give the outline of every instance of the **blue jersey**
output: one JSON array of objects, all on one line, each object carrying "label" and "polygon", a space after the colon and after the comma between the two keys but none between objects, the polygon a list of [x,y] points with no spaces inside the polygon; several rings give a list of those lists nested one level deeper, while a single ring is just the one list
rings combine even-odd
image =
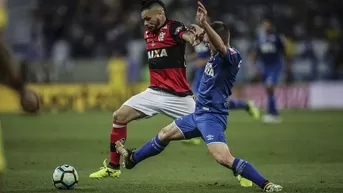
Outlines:
[{"label": "blue jersey", "polygon": [[267,33],[261,33],[257,41],[257,46],[256,44],[257,50],[257,55],[259,59],[264,66],[278,65],[282,65],[283,61],[283,55],[285,51],[285,45],[284,40],[281,35],[275,32],[269,32]]},{"label": "blue jersey", "polygon": [[232,92],[231,91],[233,85],[236,80],[236,76],[240,67],[242,60],[241,56],[238,51],[234,48],[228,48],[227,53],[223,56],[218,53],[211,57],[206,65],[204,73],[199,86],[195,113],[198,114],[210,112],[211,113],[217,113],[228,114],[229,110],[227,101]]},{"label": "blue jersey", "polygon": [[[199,91],[198,90],[200,83],[205,67],[205,61],[203,65],[204,66],[198,67],[196,68],[192,85],[192,89],[195,94]],[[211,55],[209,48],[208,48],[203,42],[199,44],[199,45],[195,47],[195,51],[198,59],[206,59],[210,57]]]}]

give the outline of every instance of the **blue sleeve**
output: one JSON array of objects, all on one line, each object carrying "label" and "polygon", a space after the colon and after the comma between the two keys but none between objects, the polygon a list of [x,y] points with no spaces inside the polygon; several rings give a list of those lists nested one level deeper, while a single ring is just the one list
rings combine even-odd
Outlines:
[{"label": "blue sleeve", "polygon": [[237,63],[241,62],[242,59],[241,58],[239,53],[235,50],[231,48],[227,48],[227,50],[225,56],[222,57],[230,63],[230,65],[240,65]]}]

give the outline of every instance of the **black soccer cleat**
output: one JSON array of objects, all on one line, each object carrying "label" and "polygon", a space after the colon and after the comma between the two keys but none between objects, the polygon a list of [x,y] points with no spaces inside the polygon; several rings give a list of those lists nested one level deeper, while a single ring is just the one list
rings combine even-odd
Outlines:
[{"label": "black soccer cleat", "polygon": [[124,166],[124,167],[128,169],[132,169],[136,164],[136,163],[133,158],[134,150],[136,149],[125,149],[124,145],[119,141],[117,141],[116,143],[115,141],[116,147],[116,149],[118,153],[120,153],[123,158]]},{"label": "black soccer cleat", "polygon": [[137,163],[135,162],[133,157],[134,153],[134,150],[136,149],[128,149],[126,150],[128,154],[125,158],[124,156],[124,161],[125,167],[126,169],[130,169],[134,168]]}]

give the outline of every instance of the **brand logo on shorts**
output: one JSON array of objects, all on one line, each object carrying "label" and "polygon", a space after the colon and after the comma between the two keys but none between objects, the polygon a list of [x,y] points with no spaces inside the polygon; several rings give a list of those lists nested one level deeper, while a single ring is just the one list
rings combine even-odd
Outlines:
[{"label": "brand logo on shorts", "polygon": [[206,138],[209,142],[210,141],[214,139],[214,136],[212,135],[207,135]]}]

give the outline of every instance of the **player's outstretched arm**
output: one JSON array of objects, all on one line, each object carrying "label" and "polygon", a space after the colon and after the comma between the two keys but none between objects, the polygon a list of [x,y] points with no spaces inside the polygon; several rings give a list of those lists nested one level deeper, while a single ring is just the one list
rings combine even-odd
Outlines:
[{"label": "player's outstretched arm", "polygon": [[[176,21],[170,25],[170,32],[176,42],[181,43],[188,43],[193,46],[197,46],[201,41],[199,37],[199,33],[198,33],[193,29],[193,25],[189,30],[183,23]],[[200,28],[199,25],[198,27]]]},{"label": "player's outstretched arm", "polygon": [[26,87],[20,76],[16,71],[14,67],[13,61],[11,57],[9,52],[2,41],[1,39],[0,42],[0,82],[13,89],[19,94],[20,98],[20,103],[24,111],[32,113],[37,113],[40,107],[40,103],[38,95],[33,91],[27,88]]},{"label": "player's outstretched arm", "polygon": [[186,42],[187,42],[193,46],[196,46],[201,43],[201,41],[196,33],[196,32],[190,30],[186,31],[184,34],[183,32],[182,39]]},{"label": "player's outstretched arm", "polygon": [[0,78],[3,83],[8,86],[15,90],[19,93],[24,90],[24,84],[21,80],[19,74],[15,72],[13,65],[13,63],[10,55],[2,40],[0,40]]},{"label": "player's outstretched arm", "polygon": [[207,11],[203,4],[202,3],[198,1],[197,18],[199,22],[202,26],[204,29],[209,39],[209,40],[216,49],[217,51],[223,55],[225,55],[227,51],[227,46],[229,46],[230,45],[225,45],[221,38],[213,29],[207,21]]}]

